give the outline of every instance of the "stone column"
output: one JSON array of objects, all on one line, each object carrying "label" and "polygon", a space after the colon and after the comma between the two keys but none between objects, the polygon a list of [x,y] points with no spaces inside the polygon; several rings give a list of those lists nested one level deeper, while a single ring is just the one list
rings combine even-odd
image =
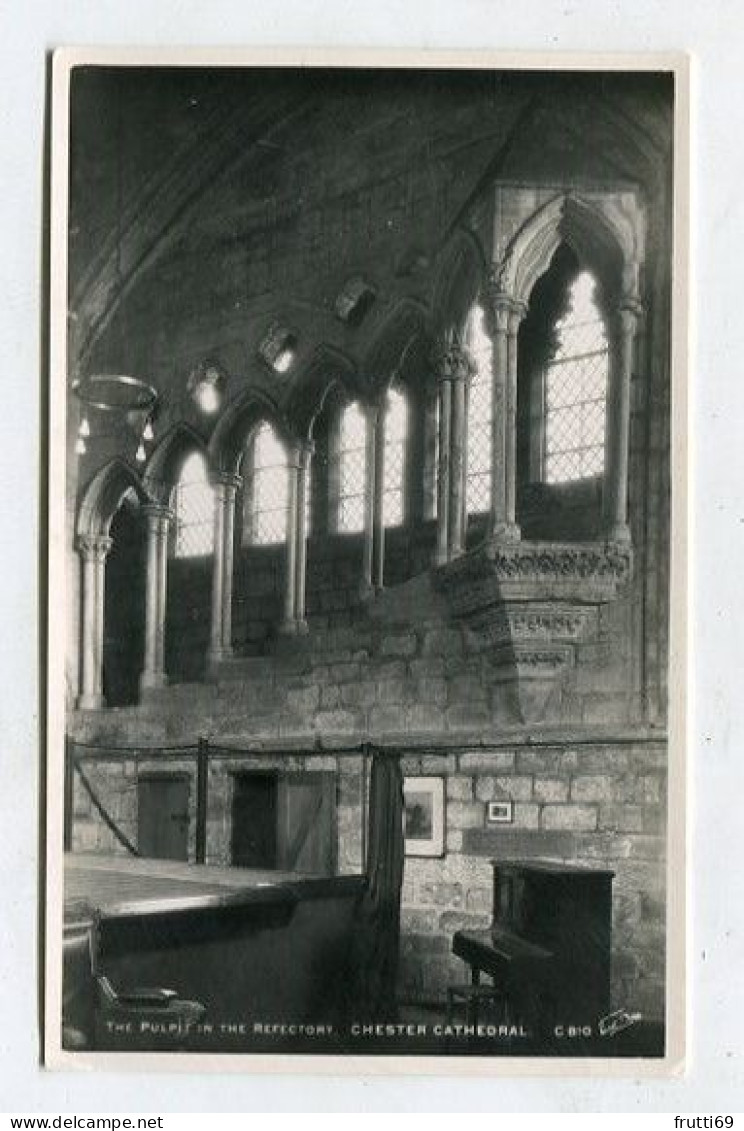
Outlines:
[{"label": "stone column", "polygon": [[490,294],[488,323],[493,345],[492,453],[491,462],[492,473],[491,486],[491,537],[501,541],[518,541],[521,534],[515,520],[516,502],[516,400],[517,378],[517,334],[524,308],[514,303],[510,297],[499,290]]},{"label": "stone column", "polygon": [[467,546],[468,514],[467,488],[468,476],[468,444],[470,421],[470,391],[471,381],[474,374],[473,372],[464,383],[464,434],[462,464],[462,492],[461,507],[462,541],[463,551]]},{"label": "stone column", "polygon": [[451,434],[449,524],[448,552],[450,560],[462,554],[464,549],[465,515],[467,427],[467,413],[466,408],[467,386],[471,373],[466,356],[463,362],[459,362],[451,380],[452,413],[451,420]]},{"label": "stone column", "polygon": [[296,571],[298,536],[298,483],[300,463],[300,445],[298,441],[287,442],[287,472],[288,478],[284,589],[284,600],[283,619],[279,629],[282,634],[293,634],[296,630]]},{"label": "stone column", "polygon": [[376,458],[376,446],[378,430],[377,421],[380,414],[380,406],[376,404],[365,404],[361,407],[365,417],[365,487],[362,574],[361,587],[362,595],[367,596],[373,592],[374,585],[373,580],[374,541],[376,486],[375,482]]},{"label": "stone column", "polygon": [[440,410],[438,502],[438,515],[436,561],[440,565],[460,555],[464,551],[467,429],[467,387],[473,373],[473,365],[468,354],[453,337],[449,337],[436,354],[434,363],[440,391]]},{"label": "stone column", "polygon": [[438,386],[439,392],[439,442],[437,486],[437,516],[436,565],[442,565],[448,561],[449,528],[450,464],[451,430],[451,381],[441,379]]},{"label": "stone column", "polygon": [[631,388],[634,340],[641,305],[636,298],[628,298],[622,302],[614,317],[610,318],[610,358],[605,447],[605,468],[603,506],[606,537],[611,541],[630,542],[627,507]]},{"label": "stone column", "polygon": [[314,445],[309,440],[301,444],[297,486],[297,546],[295,568],[295,614],[297,631],[302,633],[307,631],[306,610],[306,574],[307,552],[307,501],[310,488],[310,475],[311,461]]},{"label": "stone column", "polygon": [[210,643],[208,657],[210,665],[232,657],[232,600],[235,504],[237,490],[241,481],[237,475],[218,471],[211,476],[214,492],[214,547]]},{"label": "stone column", "polygon": [[507,533],[509,540],[515,541],[520,539],[521,532],[516,520],[517,450],[517,398],[518,376],[518,333],[521,322],[526,312],[524,304],[514,302],[509,310],[507,334],[507,376],[506,399],[506,437],[505,494]]},{"label": "stone column", "polygon": [[385,449],[386,404],[384,400],[377,410],[374,427],[374,480],[373,503],[373,570],[372,583],[376,591],[382,590],[384,586],[385,524],[384,519]]},{"label": "stone column", "polygon": [[89,710],[104,708],[105,702],[102,691],[105,572],[105,562],[112,545],[112,539],[101,534],[79,537],[78,548],[82,563],[81,638],[81,691],[77,703],[78,709]]},{"label": "stone column", "polygon": [[144,665],[140,680],[140,690],[163,687],[167,682],[165,672],[165,634],[167,587],[168,539],[170,522],[173,516],[169,509],[161,505],[149,505],[142,508],[147,527],[146,544],[146,599]]}]

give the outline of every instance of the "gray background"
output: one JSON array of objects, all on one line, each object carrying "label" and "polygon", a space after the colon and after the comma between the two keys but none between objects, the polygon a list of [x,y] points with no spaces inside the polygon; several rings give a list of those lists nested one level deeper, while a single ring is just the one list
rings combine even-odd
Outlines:
[{"label": "gray background", "polygon": [[[547,0],[502,4],[487,0],[401,0],[247,3],[243,0],[65,0],[5,0],[2,25],[1,167],[0,354],[4,368],[0,438],[3,529],[0,659],[0,717],[3,739],[0,809],[3,867],[0,929],[0,1110],[20,1112],[331,1111],[541,1111],[620,1111],[723,1112],[743,1109],[742,1018],[744,1011],[744,877],[740,849],[744,714],[741,585],[744,530],[744,375],[744,319],[740,301],[744,222],[744,151],[741,134],[744,16],[738,0]],[[693,344],[691,360],[693,591],[691,624],[693,683],[690,754],[692,886],[690,1065],[685,1079],[671,1082],[573,1079],[533,1080],[379,1079],[307,1080],[253,1077],[52,1074],[39,1069],[35,1006],[36,992],[38,713],[36,572],[38,516],[40,305],[45,51],[62,44],[301,45],[643,51],[689,50],[695,57],[693,143]]]}]

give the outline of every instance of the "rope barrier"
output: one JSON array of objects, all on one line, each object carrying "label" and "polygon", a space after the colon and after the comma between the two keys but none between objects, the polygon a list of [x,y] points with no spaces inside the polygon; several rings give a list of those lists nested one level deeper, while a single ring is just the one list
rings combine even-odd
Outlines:
[{"label": "rope barrier", "polygon": [[81,782],[93,805],[106,825],[114,836],[131,855],[138,857],[142,855],[121,830],[106,809],[77,761],[73,760],[74,769],[78,774]]},{"label": "rope barrier", "polygon": [[[646,733],[635,735],[600,735],[583,737],[547,736],[532,736],[506,737],[498,741],[485,742],[452,735],[457,740],[449,744],[435,743],[378,744],[362,741],[354,745],[342,746],[325,745],[320,740],[311,745],[293,747],[286,745],[235,746],[206,739],[210,757],[229,756],[272,756],[283,754],[288,756],[317,757],[323,756],[358,757],[367,752],[409,757],[454,755],[471,751],[487,752],[508,749],[553,749],[562,745],[570,747],[625,746],[639,743],[664,745],[668,740],[667,734],[650,735]],[[165,754],[170,756],[193,755],[199,750],[199,744],[185,744],[180,746],[132,747],[86,743],[71,739],[72,745],[93,753],[82,757],[94,757],[94,752],[149,757]]]}]

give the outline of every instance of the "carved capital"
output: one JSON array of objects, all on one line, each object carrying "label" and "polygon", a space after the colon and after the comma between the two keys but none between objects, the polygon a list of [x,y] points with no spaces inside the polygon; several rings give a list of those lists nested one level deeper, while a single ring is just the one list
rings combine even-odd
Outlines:
[{"label": "carved capital", "polygon": [[103,562],[111,549],[113,542],[110,537],[103,535],[80,535],[77,540],[77,547],[80,554],[84,561],[89,562]]},{"label": "carved capital", "polygon": [[474,375],[476,371],[476,366],[470,354],[455,335],[448,335],[434,345],[431,355],[431,362],[435,375],[439,381],[469,381]]},{"label": "carved capital", "polygon": [[228,498],[234,495],[242,484],[242,480],[240,476],[231,472],[220,470],[210,471],[209,480],[217,492],[221,491],[224,498]]},{"label": "carved capital", "polygon": [[495,306],[500,298],[510,302],[509,293],[513,271],[513,257],[508,249],[499,259],[493,261],[490,266],[488,280],[488,288],[489,296],[492,306]]},{"label": "carved capital", "polygon": [[486,301],[485,305],[489,327],[492,333],[507,334],[516,334],[520,323],[524,317],[527,309],[524,303],[516,299],[504,289],[503,280],[492,274],[486,289]]},{"label": "carved capital", "polygon": [[608,313],[608,321],[612,334],[618,338],[632,338],[636,331],[643,312],[643,307],[637,295],[623,295],[620,299]]},{"label": "carved capital", "polygon": [[174,511],[170,508],[162,504],[153,503],[142,505],[141,513],[150,526],[167,529],[168,525],[174,518]]}]

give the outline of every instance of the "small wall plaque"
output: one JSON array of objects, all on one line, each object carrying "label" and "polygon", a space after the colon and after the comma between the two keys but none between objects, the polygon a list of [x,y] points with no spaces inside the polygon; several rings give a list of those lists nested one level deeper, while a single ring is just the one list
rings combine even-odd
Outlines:
[{"label": "small wall plaque", "polygon": [[489,801],[487,807],[487,820],[489,824],[504,824],[513,822],[513,801],[509,800],[505,801]]}]

